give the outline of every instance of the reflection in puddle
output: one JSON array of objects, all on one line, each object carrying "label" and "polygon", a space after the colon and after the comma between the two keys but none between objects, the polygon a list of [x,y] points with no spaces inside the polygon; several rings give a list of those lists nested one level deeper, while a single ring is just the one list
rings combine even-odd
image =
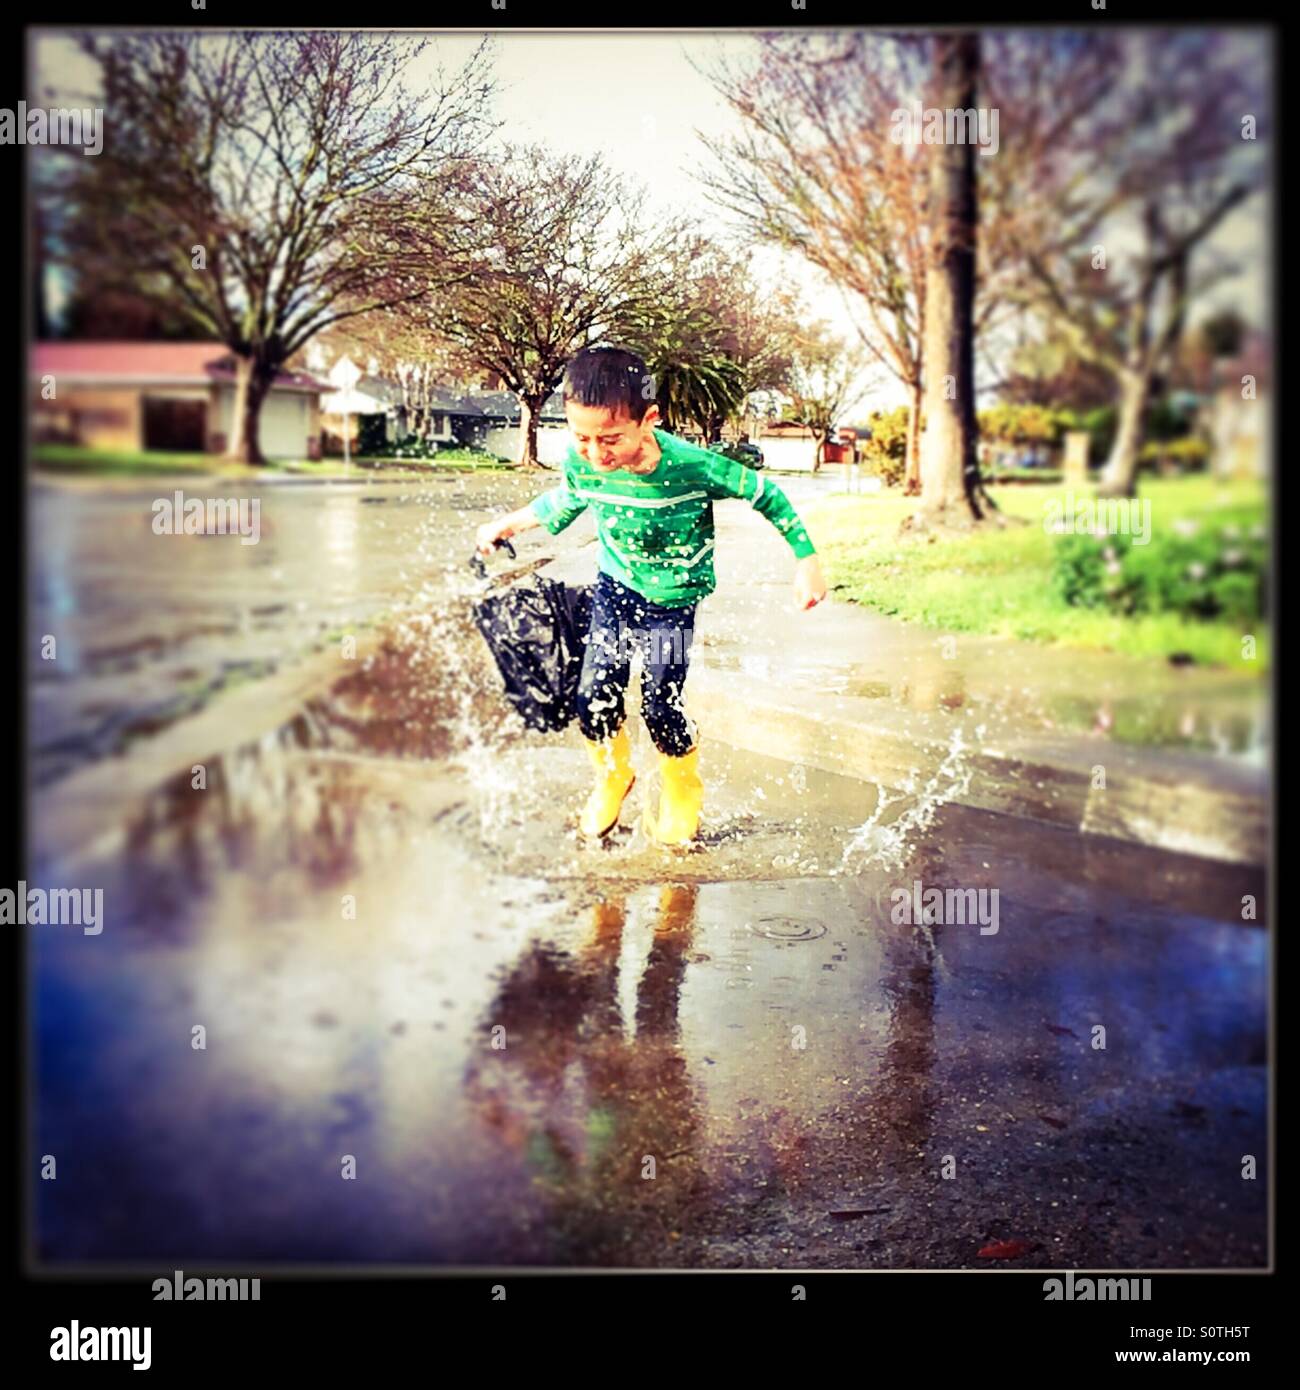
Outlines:
[{"label": "reflection in puddle", "polygon": [[[482,816],[482,794],[447,762],[315,746],[305,713],[279,744],[219,760],[203,797],[175,784],[134,827],[128,854],[104,873],[109,920],[93,951],[65,936],[34,937],[38,1137],[44,1151],[78,1153],[78,1183],[42,1186],[37,1241],[45,1259],[337,1260],[719,1267],[785,1263],[969,1264],[986,1234],[970,1199],[920,1178],[954,1150],[979,1167],[982,1199],[1046,1238],[1040,1262],[1060,1264],[1030,1172],[1070,1173],[1081,1207],[1067,1228],[1079,1261],[1114,1265],[1152,1252],[1140,1230],[1095,1219],[1119,1172],[1108,1145],[1122,1135],[1125,1182],[1170,1184],[1185,1207],[1156,1263],[1260,1262],[1264,1226],[1235,1183],[1206,1181],[1225,1149],[1263,1141],[1263,933],[1225,923],[1260,876],[1219,866],[1198,881],[1195,864],[1067,835],[943,806],[892,869],[864,859],[854,874],[755,878],[754,846],[738,833],[732,861],[684,863],[637,853],[556,852],[568,799],[578,800],[586,773],[581,749],[505,744],[536,783],[519,825]],[[748,754],[716,770],[741,805],[763,786],[786,818],[797,801],[802,851],[829,864],[859,809],[860,786],[807,769],[796,791],[786,765]],[[939,887],[990,883],[1002,891],[1001,931],[895,924],[890,892],[917,879]],[[1099,1016],[1122,1042],[1123,1068],[1089,1062],[1088,1027]],[[1191,1133],[1164,1096],[1214,1108],[1220,1124]],[[340,1181],[342,1156],[353,1155],[363,1182]],[[395,727],[392,708],[376,696],[375,720]],[[208,1030],[203,1052],[189,1046],[197,1023]],[[874,1215],[844,1223],[846,1204]],[[1034,1125],[1040,1111],[1066,1126]]]}]

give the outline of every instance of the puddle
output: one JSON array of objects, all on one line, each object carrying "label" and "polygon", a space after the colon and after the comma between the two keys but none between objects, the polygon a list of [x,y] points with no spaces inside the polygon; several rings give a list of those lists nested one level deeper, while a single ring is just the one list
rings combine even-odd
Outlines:
[{"label": "puddle", "polygon": [[[1200,670],[1126,673],[1121,681],[1092,653],[1035,652],[1039,666],[1060,667],[1061,690],[1051,675],[1029,690],[1003,678],[1009,654],[983,651],[963,662],[943,659],[925,639],[909,632],[902,650],[891,655],[892,674],[888,679],[862,676],[858,663],[789,661],[780,651],[742,651],[734,638],[705,633],[699,640],[702,659],[711,667],[795,690],[803,689],[882,702],[924,712],[964,713],[1003,733],[1082,733],[1120,743],[1192,750],[1264,764],[1271,752],[1267,689],[1246,679]],[[1076,693],[1079,685],[1097,690],[1089,696]],[[1070,660],[1077,660],[1078,669],[1071,673]]]},{"label": "puddle", "polygon": [[[219,688],[232,658],[267,671],[297,660],[348,632],[356,632],[385,612],[416,604],[431,613],[466,586],[474,525],[480,515],[519,504],[536,490],[534,480],[499,474],[472,479],[433,477],[381,486],[366,481],[323,488],[249,485],[260,500],[263,531],[258,545],[244,546],[234,537],[155,536],[150,525],[157,482],[99,492],[33,489],[29,514],[31,537],[29,712],[32,775],[40,786],[124,749],[119,732],[161,728],[200,707]],[[57,639],[54,660],[42,655],[39,642],[47,635]],[[457,484],[430,491],[431,482]],[[203,490],[196,479],[185,490]]]},{"label": "puddle", "polygon": [[[1264,1220],[1218,1160],[1264,1141],[1264,933],[1220,920],[1254,878],[1227,871],[1198,883],[1193,866],[1124,848],[1070,853],[1078,838],[947,806],[898,868],[784,878],[660,864],[600,869],[597,855],[532,859],[524,840],[547,841],[561,816],[555,784],[517,826],[481,819],[477,794],[449,764],[320,750],[297,721],[279,739],[218,763],[201,798],[178,781],[133,826],[128,853],[99,873],[109,910],[99,938],[33,933],[37,1134],[45,1152],[77,1151],[79,1183],[37,1196],[36,1241],[42,1260],[194,1259],[725,1266],[760,1264],[799,1237],[811,1264],[837,1268],[856,1257],[835,1215],[849,1193],[871,1196],[891,1258],[919,1267],[972,1264],[984,1232],[969,1198],[917,1178],[952,1151],[979,1173],[981,1203],[1044,1241],[1043,1262],[1060,1266],[1059,1234],[1077,1259],[1107,1266],[1155,1253],[1159,1265],[1262,1261]],[[914,882],[1000,888],[1000,929],[898,922],[892,901]],[[1120,1173],[1177,1194],[1178,1241],[1152,1244],[1136,1218],[1093,1220]],[[805,850],[842,837],[850,787],[809,769],[803,780]],[[1084,1205],[1065,1223],[1041,1201],[1064,1172]],[[354,1190],[338,1181],[342,1155],[354,1155],[366,1182]],[[1098,1019],[1109,1028],[1114,1058],[1089,1046]],[[1186,1120],[1178,1102],[1217,1116],[1213,1126]],[[775,766],[747,755],[755,788]],[[222,1221],[209,1220],[214,1190],[222,1192]],[[486,822],[503,838],[476,844]]]}]

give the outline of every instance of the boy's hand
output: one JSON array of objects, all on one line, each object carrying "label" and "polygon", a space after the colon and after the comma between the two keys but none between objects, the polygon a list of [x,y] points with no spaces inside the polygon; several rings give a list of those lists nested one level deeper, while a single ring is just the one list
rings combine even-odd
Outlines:
[{"label": "boy's hand", "polygon": [[491,555],[496,543],[499,539],[508,539],[514,532],[512,514],[507,514],[484,523],[476,529],[476,551],[483,555]]},{"label": "boy's hand", "polygon": [[815,606],[826,597],[827,587],[817,555],[809,555],[797,561],[794,581],[797,607],[802,611]]}]

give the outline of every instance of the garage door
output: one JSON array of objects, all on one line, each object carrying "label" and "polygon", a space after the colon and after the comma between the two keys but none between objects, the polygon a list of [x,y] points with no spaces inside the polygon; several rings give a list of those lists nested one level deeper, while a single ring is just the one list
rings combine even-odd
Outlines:
[{"label": "garage door", "polygon": [[143,400],[144,430],[144,449],[171,452],[204,452],[206,448],[206,417],[207,405],[206,401],[153,397],[145,396]]},{"label": "garage door", "polygon": [[308,455],[306,445],[308,398],[304,393],[276,390],[267,394],[262,406],[259,436],[263,454],[268,458],[302,459]]}]

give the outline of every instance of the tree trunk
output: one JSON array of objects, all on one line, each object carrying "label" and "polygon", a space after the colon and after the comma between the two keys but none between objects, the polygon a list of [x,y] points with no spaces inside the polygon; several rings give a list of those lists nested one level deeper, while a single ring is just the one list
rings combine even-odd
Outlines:
[{"label": "tree trunk", "polygon": [[[1125,368],[1121,375],[1121,409],[1116,436],[1098,488],[1098,495],[1105,497],[1132,497],[1136,495],[1137,474],[1147,408],[1160,349],[1152,347],[1152,315],[1158,279],[1154,271],[1148,271],[1134,306],[1129,346]],[[1161,344],[1173,345],[1182,321],[1186,267],[1185,257],[1175,265],[1172,316]]]},{"label": "tree trunk", "polygon": [[524,468],[538,468],[537,441],[538,417],[547,395],[520,396],[520,408],[521,454],[517,464]]},{"label": "tree trunk", "polygon": [[1116,436],[1098,488],[1098,495],[1104,497],[1132,497],[1136,495],[1137,472],[1151,381],[1150,364],[1142,363],[1125,371],[1122,377],[1122,392],[1120,414]]},{"label": "tree trunk", "polygon": [[[979,484],[974,396],[973,309],[976,222],[974,142],[952,142],[937,146],[931,154],[930,191],[933,209],[926,277],[926,322],[924,340],[926,425],[921,446],[920,524],[966,527],[982,517],[977,494]],[[940,108],[974,109],[979,55],[978,36],[972,33],[942,34],[936,40],[936,96],[933,104]]]},{"label": "tree trunk", "polygon": [[232,405],[232,421],[231,436],[225,456],[230,460],[253,465],[265,465],[267,461],[260,448],[260,414],[263,403],[270,389],[278,368],[254,358],[237,356],[235,393]]},{"label": "tree trunk", "polygon": [[241,356],[235,356],[235,385],[231,408],[229,434],[226,442],[225,459],[236,461],[242,458],[245,421],[245,408],[252,368],[249,359]]},{"label": "tree trunk", "polygon": [[920,451],[922,407],[923,403],[923,386],[920,374],[911,383],[911,400],[909,414],[905,461],[904,495],[917,496],[921,495]]}]

